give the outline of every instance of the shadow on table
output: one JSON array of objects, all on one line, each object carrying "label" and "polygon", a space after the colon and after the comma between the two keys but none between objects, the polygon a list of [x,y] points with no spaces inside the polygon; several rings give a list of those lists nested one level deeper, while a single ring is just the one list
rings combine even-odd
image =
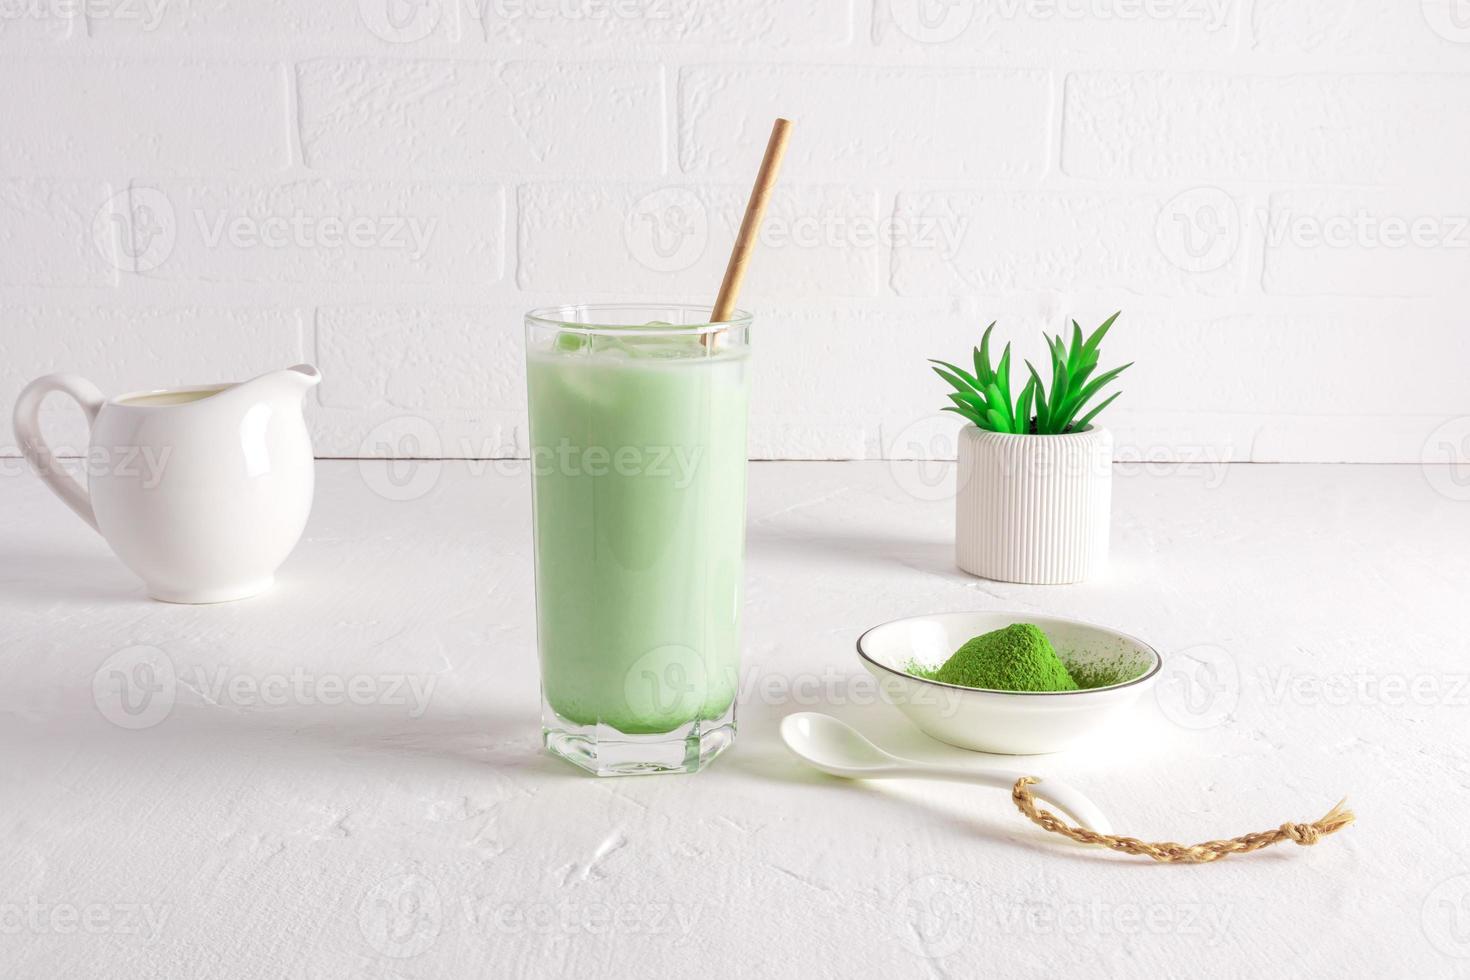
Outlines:
[{"label": "shadow on table", "polygon": [[151,731],[175,744],[184,744],[217,762],[230,755],[239,755],[243,766],[265,754],[285,765],[297,757],[307,762],[372,771],[371,779],[390,778],[398,765],[412,765],[417,772],[473,779],[491,770],[524,781],[528,779],[577,777],[574,769],[541,752],[539,723],[534,715],[509,714],[501,711],[410,718],[386,708],[348,707],[314,710],[300,708],[238,710],[210,705],[176,705],[168,719]]},{"label": "shadow on table", "polygon": [[9,598],[31,602],[49,602],[61,600],[82,601],[92,605],[104,604],[149,603],[142,582],[130,573],[115,556],[106,551],[5,551],[0,557],[0,580]]},{"label": "shadow on table", "polygon": [[[796,758],[780,740],[779,717],[770,725],[762,717],[757,734],[752,735],[744,724],[734,750],[714,764],[764,782],[771,781],[806,786],[822,797],[812,805],[841,806],[843,800],[859,797],[865,802],[875,803],[894,830],[895,839],[924,826],[1043,852],[1050,858],[1089,863],[1103,861],[1113,865],[1148,867],[1155,862],[1117,857],[1101,847],[1086,847],[1042,830],[1017,811],[1007,795],[991,787],[976,786],[969,790],[951,783],[942,797],[930,791],[939,784],[921,779],[877,780],[848,780],[818,772]],[[899,732],[897,737],[877,736],[859,714],[845,718],[893,753],[918,760],[934,753],[924,751],[924,744],[946,757],[954,755],[916,732]],[[1041,775],[1052,768],[1047,763],[1023,757],[1000,756],[954,750],[975,764]],[[956,761],[951,757],[934,761]]]},{"label": "shadow on table", "polygon": [[952,540],[924,540],[901,534],[885,534],[862,530],[845,530],[837,533],[780,530],[767,525],[753,524],[747,530],[748,559],[757,563],[768,559],[800,561],[809,565],[814,555],[837,560],[846,570],[858,565],[890,571],[896,565],[959,582],[971,583],[977,580],[958,569],[954,561],[954,546]]}]

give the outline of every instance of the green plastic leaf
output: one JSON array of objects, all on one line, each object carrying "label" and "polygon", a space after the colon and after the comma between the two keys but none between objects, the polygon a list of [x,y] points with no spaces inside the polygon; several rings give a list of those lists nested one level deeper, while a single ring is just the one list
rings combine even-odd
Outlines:
[{"label": "green plastic leaf", "polygon": [[1009,404],[1002,398],[1000,389],[997,383],[993,383],[987,385],[983,393],[990,408],[998,410],[1003,418],[1009,419]]},{"label": "green plastic leaf", "polygon": [[1074,431],[1079,431],[1085,429],[1095,417],[1123,392],[1115,392],[1096,407],[1076,423],[1074,427]]},{"label": "green plastic leaf", "polygon": [[1034,376],[1026,382],[1018,399],[1014,417],[1016,425],[1015,431],[1021,433],[1027,433],[1030,428],[1032,400],[1036,389],[1036,380]]},{"label": "green plastic leaf", "polygon": [[1070,422],[1071,418],[1099,393],[1102,388],[1134,363],[1130,363],[1103,373],[1085,387],[1074,392],[1070,398],[1068,404],[1062,407],[1063,417],[1059,420],[1059,424],[1064,427]]},{"label": "green plastic leaf", "polygon": [[983,417],[957,407],[947,406],[940,410],[958,413],[978,427],[983,429],[987,428],[987,423]]},{"label": "green plastic leaf", "polygon": [[[931,364],[939,365],[961,378],[966,383],[955,386],[963,390],[967,389],[979,391],[983,387],[979,381],[961,368],[948,362],[935,359],[930,359]],[[944,376],[942,372],[935,368],[936,372]]]},{"label": "green plastic leaf", "polygon": [[982,416],[989,407],[988,402],[981,396],[973,393],[963,392],[956,392],[947,395],[956,406],[976,411]]},{"label": "green plastic leaf", "polygon": [[976,390],[973,386],[962,380],[951,373],[939,367],[934,367],[931,369],[950,384],[955,390],[963,392]]},{"label": "green plastic leaf", "polygon": [[1064,351],[1060,348],[1059,338],[1043,334],[1048,346],[1053,370],[1059,361],[1064,360]]},{"label": "green plastic leaf", "polygon": [[1110,317],[1085,341],[1084,348],[1088,354],[1095,357],[1106,334],[1121,314],[1119,310]]},{"label": "green plastic leaf", "polygon": [[1060,424],[1057,417],[1059,411],[1065,407],[1072,392],[1070,376],[1064,361],[1058,361],[1053,382],[1050,405],[1052,413],[1052,424],[1055,430],[1059,430]]},{"label": "green plastic leaf", "polygon": [[1079,399],[1079,405],[1084,404],[1097,394],[1100,389],[1127,369],[1132,366],[1134,362],[1130,362],[1117,368],[1107,371],[1100,375],[1084,388]]},{"label": "green plastic leaf", "polygon": [[990,366],[989,345],[990,336],[996,324],[992,322],[983,333],[981,346],[974,353],[975,375],[982,385],[994,380],[994,373]]},{"label": "green plastic leaf", "polygon": [[992,423],[993,431],[1001,433],[1006,433],[1010,431],[1008,423],[1004,415],[993,408],[987,411],[987,419]]},{"label": "green plastic leaf", "polygon": [[1085,365],[1085,353],[1080,326],[1074,318],[1072,322],[1073,333],[1067,353],[1067,363],[1070,374],[1076,375]]},{"label": "green plastic leaf", "polygon": [[1068,364],[1072,387],[1076,389],[1082,387],[1090,376],[1098,363],[1098,356],[1096,352],[1087,350],[1075,320],[1074,327],[1073,347],[1069,353]]},{"label": "green plastic leaf", "polygon": [[1036,430],[1038,434],[1044,434],[1048,432],[1048,419],[1049,413],[1045,388],[1035,367],[1028,360],[1026,363],[1030,373],[1035,393],[1034,397],[1037,423]]},{"label": "green plastic leaf", "polygon": [[998,387],[1001,398],[1001,403],[1007,406],[1007,412],[1011,401],[1009,381],[1011,360],[1011,345],[1007,343],[1000,360],[996,373],[995,382]]}]

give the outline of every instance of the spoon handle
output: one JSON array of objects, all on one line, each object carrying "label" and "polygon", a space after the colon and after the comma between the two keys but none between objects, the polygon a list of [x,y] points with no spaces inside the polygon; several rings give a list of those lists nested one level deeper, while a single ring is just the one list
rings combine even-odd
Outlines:
[{"label": "spoon handle", "polygon": [[[1009,792],[1025,773],[994,769],[973,769],[922,763],[903,759],[900,764],[881,770],[882,777],[897,778],[924,778],[989,786]],[[1045,778],[1031,787],[1033,794],[1061,809],[1077,823],[1098,833],[1111,834],[1110,823],[1098,808],[1082,793],[1068,784],[1057,779]]]}]

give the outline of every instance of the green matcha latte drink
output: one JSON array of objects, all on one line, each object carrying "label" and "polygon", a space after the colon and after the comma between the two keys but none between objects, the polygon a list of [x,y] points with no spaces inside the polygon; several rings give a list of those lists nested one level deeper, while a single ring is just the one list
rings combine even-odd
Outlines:
[{"label": "green matcha latte drink", "polygon": [[709,307],[562,306],[527,316],[528,395],[534,493],[537,614],[546,746],[553,752],[599,775],[698,770],[733,740],[744,541],[749,316],[711,326]]}]

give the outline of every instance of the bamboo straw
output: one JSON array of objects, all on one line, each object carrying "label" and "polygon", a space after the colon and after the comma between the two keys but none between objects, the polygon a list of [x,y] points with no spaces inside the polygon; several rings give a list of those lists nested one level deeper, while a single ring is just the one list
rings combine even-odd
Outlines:
[{"label": "bamboo straw", "polygon": [[747,266],[755,244],[769,199],[775,185],[789,135],[791,124],[788,119],[778,118],[773,125],[766,149],[724,275],[711,318],[712,323],[726,322],[734,311]]}]

